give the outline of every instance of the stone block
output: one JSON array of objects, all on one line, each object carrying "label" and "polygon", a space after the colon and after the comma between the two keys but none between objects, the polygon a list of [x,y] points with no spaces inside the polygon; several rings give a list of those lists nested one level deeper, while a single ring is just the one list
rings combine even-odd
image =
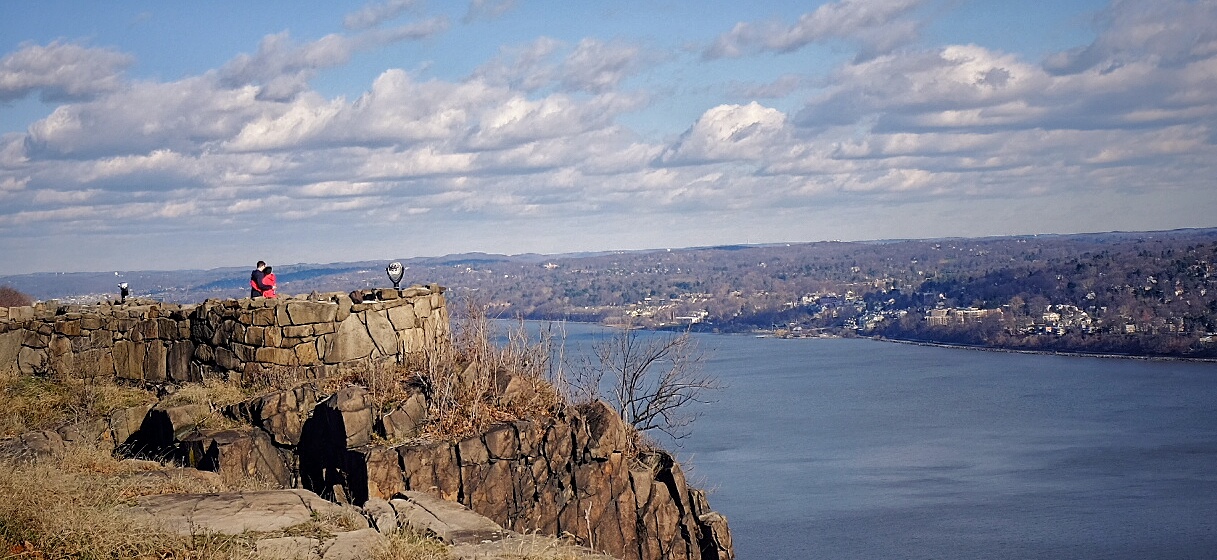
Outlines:
[{"label": "stone block", "polygon": [[432,308],[430,297],[424,297],[415,300],[413,307],[416,316],[420,318],[426,318],[430,316]]},{"label": "stone block", "polygon": [[143,363],[144,346],[142,342],[136,342],[129,340],[120,340],[115,342],[113,349],[114,355],[115,374],[118,378],[130,380],[144,380]]},{"label": "stone block", "polygon": [[292,350],[295,354],[297,364],[305,366],[314,365],[319,363],[316,344],[306,343],[296,345]]},{"label": "stone block", "polygon": [[166,340],[170,340],[178,338],[179,328],[177,322],[166,317],[159,317],[154,320],[157,326],[157,331],[158,337]]},{"label": "stone block", "polygon": [[313,325],[292,325],[283,327],[283,337],[294,338],[305,338],[313,335]]},{"label": "stone block", "polygon": [[283,343],[283,336],[282,329],[277,326],[269,326],[264,329],[263,345],[273,347],[281,347]]},{"label": "stone block", "polygon": [[457,444],[460,461],[461,466],[476,465],[488,463],[490,458],[486,447],[480,437],[472,437],[461,441]]},{"label": "stone block", "polygon": [[81,336],[81,322],[78,320],[62,320],[55,323],[55,333],[66,336]]},{"label": "stone block", "polygon": [[260,346],[264,345],[264,337],[267,327],[257,326],[251,326],[245,330],[245,334],[244,343],[254,346]]},{"label": "stone block", "polygon": [[341,389],[332,395],[317,408],[324,409],[334,412],[326,417],[331,427],[341,432],[342,436],[345,441],[345,448],[352,448],[367,444],[371,438],[373,423],[371,397],[364,388],[356,386],[348,386]]},{"label": "stone block", "polygon": [[262,347],[256,349],[256,361],[267,364],[272,364],[282,366],[288,366],[297,365],[296,359],[296,354],[293,350],[273,347]]},{"label": "stone block", "polygon": [[388,310],[388,317],[395,330],[402,331],[416,327],[416,318],[414,314],[414,309],[412,305],[401,305]]},{"label": "stone block", "polygon": [[187,340],[181,340],[170,343],[166,356],[166,373],[170,380],[179,382],[192,381],[198,381],[198,379],[193,379],[190,374],[190,359],[194,352],[194,347],[193,343]]},{"label": "stone block", "polygon": [[232,371],[241,371],[243,364],[238,358],[236,354],[230,349],[221,347],[215,349],[215,362],[217,366],[225,370]]},{"label": "stone block", "polygon": [[291,301],[285,306],[289,321],[291,325],[307,325],[319,323],[331,323],[337,320],[339,305],[329,302]]},{"label": "stone block", "polygon": [[586,430],[587,443],[586,448],[590,457],[594,459],[604,459],[613,453],[625,450],[627,443],[627,431],[624,423],[616,413],[605,402],[597,400],[580,408]]},{"label": "stone block", "polygon": [[359,315],[353,314],[341,323],[337,332],[323,337],[324,345],[318,347],[321,360],[328,364],[333,364],[370,357],[376,346],[363,322],[359,320]]},{"label": "stone block", "polygon": [[127,443],[130,439],[140,428],[149,411],[154,407],[151,403],[117,410],[110,414],[109,426],[112,433],[114,442],[119,445]]},{"label": "stone block", "polygon": [[406,491],[398,453],[395,449],[378,446],[362,446],[348,452],[347,473],[360,473],[364,476],[353,476],[350,480],[350,495],[354,503],[362,504],[370,498],[389,499],[399,492]]},{"label": "stone block", "polygon": [[263,480],[281,488],[288,488],[291,483],[290,471],[283,455],[275,448],[267,434],[254,428],[236,429],[201,433],[184,439],[181,446],[182,461],[199,469],[218,472],[226,480],[232,482],[253,478]]},{"label": "stone block", "polygon": [[76,365],[81,375],[86,379],[93,378],[113,378],[115,373],[112,350],[104,348],[90,348],[84,350],[77,354]]},{"label": "stone block", "polygon": [[167,376],[167,350],[163,341],[157,339],[153,339],[144,344],[145,350],[142,367],[145,380],[156,382],[164,381]]},{"label": "stone block", "polygon": [[461,487],[460,471],[454,447],[447,443],[440,442],[436,443],[398,447],[398,451],[403,469],[403,475],[408,490],[434,493],[446,500],[455,500],[459,495]]},{"label": "stone block", "polygon": [[401,441],[414,435],[420,425],[426,421],[427,413],[427,405],[425,397],[421,394],[416,393],[391,412],[382,416],[378,428],[378,432],[389,441]]},{"label": "stone block", "polygon": [[8,331],[0,334],[0,372],[18,369],[18,356],[22,347],[21,343],[24,337],[23,331],[19,330]]},{"label": "stone block", "polygon": [[366,322],[367,330],[380,354],[385,355],[394,355],[398,353],[398,339],[391,323],[383,312],[369,312],[363,314]]},{"label": "stone block", "polygon": [[260,308],[252,310],[252,326],[268,326],[276,324],[276,312],[275,308]]},{"label": "stone block", "polygon": [[102,327],[102,322],[99,316],[92,315],[81,316],[80,323],[81,330],[94,330]]}]

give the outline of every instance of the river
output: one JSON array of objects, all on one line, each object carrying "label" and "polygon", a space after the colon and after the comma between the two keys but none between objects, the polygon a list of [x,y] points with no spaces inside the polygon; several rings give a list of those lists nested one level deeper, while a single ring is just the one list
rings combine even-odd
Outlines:
[{"label": "river", "polygon": [[[708,358],[704,368],[728,386],[700,408],[702,416],[675,450],[693,483],[711,490],[710,505],[728,517],[739,559],[972,559],[1013,558],[1196,559],[1217,557],[1217,364],[1017,354],[919,346],[855,339],[778,339],[731,335],[696,335]],[[567,347],[576,351],[605,332],[596,326],[567,325]]]}]

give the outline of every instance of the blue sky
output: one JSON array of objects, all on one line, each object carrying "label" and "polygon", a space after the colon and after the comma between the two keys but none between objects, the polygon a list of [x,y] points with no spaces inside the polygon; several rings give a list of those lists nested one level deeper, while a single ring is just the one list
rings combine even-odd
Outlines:
[{"label": "blue sky", "polygon": [[517,253],[681,247],[719,244],[1145,230],[1217,226],[1217,0],[1156,2],[903,0],[812,2],[608,2],[391,0],[379,2],[143,2],[11,1],[0,4],[0,275],[44,271],[166,269],[400,258],[474,251]]}]

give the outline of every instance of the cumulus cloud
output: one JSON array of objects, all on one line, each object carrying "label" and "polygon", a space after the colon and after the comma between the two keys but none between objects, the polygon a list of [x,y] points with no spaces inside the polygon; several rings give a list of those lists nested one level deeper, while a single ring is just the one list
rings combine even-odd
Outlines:
[{"label": "cumulus cloud", "polygon": [[837,2],[822,5],[814,11],[801,16],[796,24],[788,25],[777,21],[761,22],[739,22],[728,32],[719,36],[701,55],[706,59],[736,57],[759,52],[791,52],[811,44],[831,40],[846,40],[862,45],[859,58],[867,58],[891,51],[897,47],[910,43],[917,38],[919,25],[913,19],[901,19],[925,0],[841,0]]},{"label": "cumulus cloud", "polygon": [[38,91],[44,101],[82,100],[118,90],[125,85],[123,73],[135,60],[131,55],[107,48],[90,48],[78,44],[55,41],[45,45],[25,44],[17,51],[0,59],[0,101],[8,101],[24,97]]},{"label": "cumulus cloud", "polygon": [[774,150],[782,149],[791,139],[784,114],[780,111],[753,102],[746,105],[721,105],[706,111],[690,129],[685,132],[677,142],[662,154],[660,161],[667,165],[683,165],[722,161],[743,160],[760,161]]}]

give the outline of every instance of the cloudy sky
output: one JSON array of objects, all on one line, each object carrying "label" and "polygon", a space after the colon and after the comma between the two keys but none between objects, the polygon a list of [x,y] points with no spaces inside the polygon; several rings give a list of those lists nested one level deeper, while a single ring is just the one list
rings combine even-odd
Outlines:
[{"label": "cloudy sky", "polygon": [[1217,0],[1060,1],[1020,0],[657,1],[441,0],[208,2],[11,0],[0,5],[0,273],[187,268],[395,258],[475,251],[510,253],[680,247],[718,244],[1217,227]]}]

